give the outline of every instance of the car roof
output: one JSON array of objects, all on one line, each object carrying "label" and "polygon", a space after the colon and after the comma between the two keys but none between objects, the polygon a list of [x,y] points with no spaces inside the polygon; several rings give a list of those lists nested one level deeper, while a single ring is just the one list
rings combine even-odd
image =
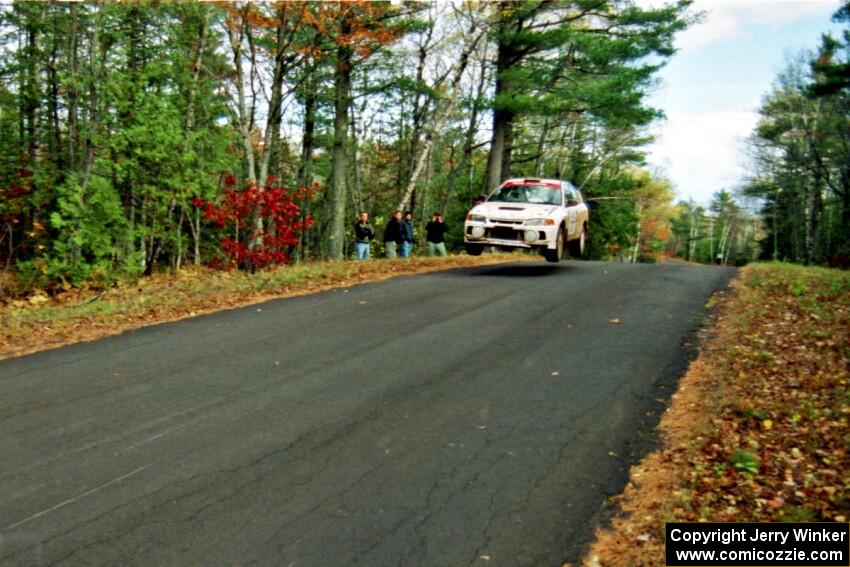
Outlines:
[{"label": "car roof", "polygon": [[507,180],[502,183],[502,185],[507,184],[525,184],[531,182],[546,184],[556,184],[560,185],[563,181],[559,179],[546,178],[534,177],[525,177],[523,178],[512,178]]}]

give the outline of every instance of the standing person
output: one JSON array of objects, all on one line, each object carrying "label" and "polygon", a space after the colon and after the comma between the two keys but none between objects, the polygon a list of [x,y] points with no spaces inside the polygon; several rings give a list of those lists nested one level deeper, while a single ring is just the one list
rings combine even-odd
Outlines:
[{"label": "standing person", "polygon": [[354,225],[356,257],[359,261],[369,259],[371,242],[374,237],[374,229],[369,222],[369,214],[364,211],[360,213],[359,219]]},{"label": "standing person", "polygon": [[438,212],[433,215],[432,219],[426,226],[427,256],[446,256],[447,254],[444,239],[445,232],[447,231],[447,227],[444,222],[442,214]]},{"label": "standing person", "polygon": [[409,257],[412,249],[414,240],[413,229],[412,212],[407,210],[404,214],[404,218],[400,224],[401,248],[400,256],[404,258]]},{"label": "standing person", "polygon": [[401,241],[400,225],[402,216],[401,211],[396,211],[388,223],[385,229],[383,238],[385,247],[385,254],[387,258],[396,258],[398,245]]}]

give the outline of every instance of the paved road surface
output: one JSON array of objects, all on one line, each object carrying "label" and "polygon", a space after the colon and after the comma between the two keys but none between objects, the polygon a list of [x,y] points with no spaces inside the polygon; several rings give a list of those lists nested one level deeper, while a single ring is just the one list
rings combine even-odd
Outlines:
[{"label": "paved road surface", "polygon": [[726,285],[733,271],[710,267],[575,262],[558,264],[515,264],[435,273],[295,298],[148,328],[107,339],[0,362],[0,565],[215,565],[352,566],[424,565],[553,566],[578,558],[606,497],[622,489],[629,451],[647,434],[688,359],[683,344],[703,319],[708,293]]}]

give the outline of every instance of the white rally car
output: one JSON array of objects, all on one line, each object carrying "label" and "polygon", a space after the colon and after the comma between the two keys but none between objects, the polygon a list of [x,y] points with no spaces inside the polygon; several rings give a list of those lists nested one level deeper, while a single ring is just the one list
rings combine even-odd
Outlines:
[{"label": "white rally car", "polygon": [[505,181],[486,201],[477,205],[469,211],[464,228],[464,240],[466,252],[471,255],[480,255],[486,246],[495,246],[503,248],[538,248],[549,262],[557,262],[563,258],[566,248],[573,257],[583,256],[589,225],[589,210],[578,190],[568,182],[552,179],[524,178]]}]

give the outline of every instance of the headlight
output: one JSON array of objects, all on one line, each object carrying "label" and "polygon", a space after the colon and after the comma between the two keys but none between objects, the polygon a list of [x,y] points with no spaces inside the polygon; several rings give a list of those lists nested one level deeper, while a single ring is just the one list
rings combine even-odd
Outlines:
[{"label": "headlight", "polygon": [[467,217],[467,221],[480,222],[486,223],[486,217],[482,215],[474,214],[468,214]]},{"label": "headlight", "polygon": [[554,225],[554,220],[550,219],[530,219],[524,222],[526,226],[535,226]]}]

